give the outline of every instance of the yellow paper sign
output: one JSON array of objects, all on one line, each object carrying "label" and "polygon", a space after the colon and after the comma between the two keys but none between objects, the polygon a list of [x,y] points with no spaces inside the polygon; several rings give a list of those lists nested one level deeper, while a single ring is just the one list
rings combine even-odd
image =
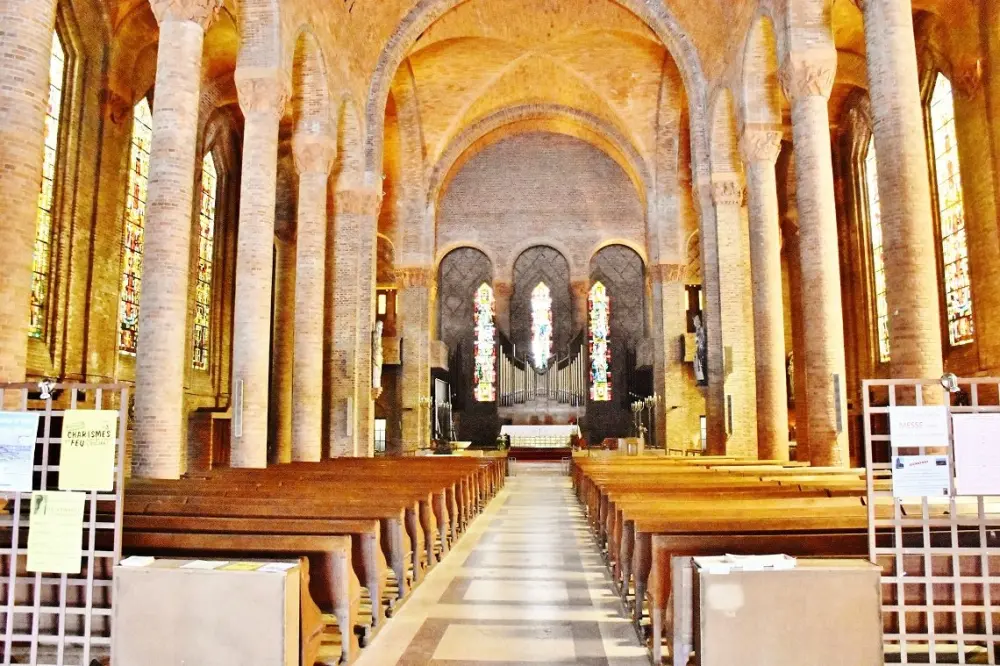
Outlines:
[{"label": "yellow paper sign", "polygon": [[43,491],[32,493],[28,539],[27,571],[34,573],[80,574],[82,567],[82,537],[85,493]]},{"label": "yellow paper sign", "polygon": [[59,490],[111,491],[114,487],[115,450],[118,412],[111,410],[70,410],[65,413],[61,438],[62,443],[60,457]]},{"label": "yellow paper sign", "polygon": [[222,570],[227,571],[256,571],[262,567],[264,563],[256,562],[235,562],[222,567]]}]

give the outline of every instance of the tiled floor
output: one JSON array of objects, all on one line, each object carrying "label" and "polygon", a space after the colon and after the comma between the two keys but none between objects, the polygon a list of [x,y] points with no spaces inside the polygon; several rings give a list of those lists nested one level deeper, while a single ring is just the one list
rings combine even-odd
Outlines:
[{"label": "tiled floor", "polygon": [[437,566],[356,663],[360,666],[406,665],[485,666],[527,664],[645,666],[648,660],[610,587],[603,565],[567,479],[556,465],[522,463],[504,489],[441,564]]}]

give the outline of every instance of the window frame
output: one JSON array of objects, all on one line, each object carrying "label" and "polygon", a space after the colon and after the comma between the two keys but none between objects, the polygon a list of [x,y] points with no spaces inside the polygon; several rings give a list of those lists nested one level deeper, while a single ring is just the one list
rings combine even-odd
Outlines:
[{"label": "window frame", "polygon": [[[935,255],[938,286],[939,308],[939,324],[941,333],[943,350],[946,357],[951,353],[977,353],[965,351],[978,349],[978,327],[976,321],[975,295],[972,290],[971,257],[968,234],[966,234],[966,250],[969,263],[969,279],[973,329],[972,337],[968,341],[952,345],[950,333],[943,245],[940,197],[938,182],[937,165],[931,111],[933,96],[938,84],[939,76],[945,78],[952,87],[953,121],[956,126],[956,150],[958,150],[957,114],[954,110],[955,98],[955,85],[940,66],[928,67],[923,76],[921,90],[922,114],[923,118],[928,165],[928,176],[931,194],[932,212],[935,241]],[[967,215],[966,187],[963,179],[962,186],[962,203],[964,211]],[[959,152],[958,159],[960,178],[962,157]]]}]

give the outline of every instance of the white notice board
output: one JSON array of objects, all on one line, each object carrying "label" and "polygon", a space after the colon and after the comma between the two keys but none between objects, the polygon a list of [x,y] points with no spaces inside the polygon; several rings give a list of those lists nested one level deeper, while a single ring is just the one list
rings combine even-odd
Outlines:
[{"label": "white notice board", "polygon": [[975,414],[957,414],[953,416],[954,448],[956,476],[956,495],[1000,495],[1000,414],[992,413],[977,413]]}]

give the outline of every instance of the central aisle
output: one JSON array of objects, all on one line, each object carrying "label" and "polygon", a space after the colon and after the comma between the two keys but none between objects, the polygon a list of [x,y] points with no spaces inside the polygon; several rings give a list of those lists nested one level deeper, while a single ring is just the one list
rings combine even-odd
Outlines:
[{"label": "central aisle", "polygon": [[517,473],[439,566],[434,570],[356,662],[360,666],[460,664],[468,665],[535,664],[610,666],[645,666],[649,662],[611,589],[604,566],[566,476],[560,473],[560,465],[520,464]]}]

